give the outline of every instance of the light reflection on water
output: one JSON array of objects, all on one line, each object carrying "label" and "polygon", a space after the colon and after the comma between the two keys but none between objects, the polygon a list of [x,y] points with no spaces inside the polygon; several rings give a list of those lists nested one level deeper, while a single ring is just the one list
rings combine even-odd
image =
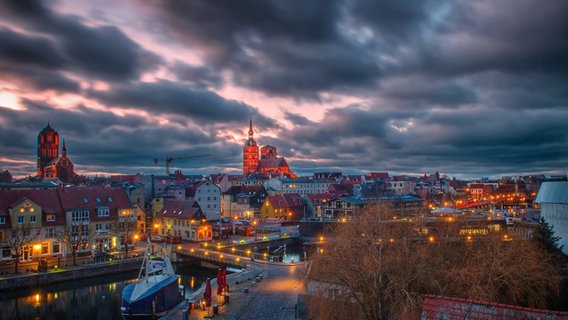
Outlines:
[{"label": "light reflection on water", "polygon": [[[121,295],[122,290],[125,285],[135,280],[139,271],[134,272],[119,274],[96,278],[70,282],[33,289],[26,289],[7,292],[0,292],[0,319],[18,319],[25,320],[29,319],[54,320],[67,319],[104,320],[121,319],[120,313]],[[204,283],[206,278],[216,276],[216,270],[201,268],[193,266],[184,266],[175,264],[174,268],[181,276],[181,283],[185,288],[187,297]]]}]

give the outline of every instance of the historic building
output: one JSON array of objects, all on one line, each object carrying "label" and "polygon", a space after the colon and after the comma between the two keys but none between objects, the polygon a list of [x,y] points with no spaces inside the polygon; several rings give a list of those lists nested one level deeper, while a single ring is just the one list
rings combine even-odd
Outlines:
[{"label": "historic building", "polygon": [[277,148],[273,146],[267,145],[259,149],[258,143],[254,140],[254,133],[252,123],[252,117],[250,120],[248,135],[248,139],[245,144],[243,151],[243,175],[260,174],[264,176],[285,176],[291,178],[298,178],[290,169],[284,157],[278,157]]},{"label": "historic building", "polygon": [[74,166],[70,159],[67,156],[65,141],[63,141],[62,153],[59,157],[59,133],[51,127],[48,122],[48,126],[41,130],[38,136],[37,167],[37,175],[44,179],[51,178],[57,178],[63,182],[68,183],[73,182],[77,175],[74,171]]}]

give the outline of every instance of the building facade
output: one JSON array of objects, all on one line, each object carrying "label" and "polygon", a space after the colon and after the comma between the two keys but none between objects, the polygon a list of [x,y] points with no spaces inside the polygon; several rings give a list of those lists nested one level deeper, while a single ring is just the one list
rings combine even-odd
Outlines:
[{"label": "building facade", "polygon": [[83,187],[61,187],[56,189],[0,190],[0,260],[12,261],[15,255],[23,262],[55,257],[68,258],[73,252],[90,254],[94,251],[102,251],[106,252],[119,251],[134,234],[138,232],[139,220],[144,219],[131,204],[123,188]]},{"label": "building facade", "polygon": [[46,127],[40,131],[38,135],[37,158],[37,175],[44,179],[51,178],[57,178],[65,183],[73,182],[77,175],[74,173],[74,165],[67,155],[65,141],[63,141],[62,154],[60,158],[59,153],[59,133],[51,127],[49,123]]},{"label": "building facade", "polygon": [[278,157],[277,148],[273,146],[267,145],[259,149],[258,143],[254,140],[254,132],[252,124],[252,117],[250,121],[248,134],[248,138],[243,149],[243,175],[259,174],[266,176],[284,176],[292,178],[298,178],[290,169],[284,157]]}]

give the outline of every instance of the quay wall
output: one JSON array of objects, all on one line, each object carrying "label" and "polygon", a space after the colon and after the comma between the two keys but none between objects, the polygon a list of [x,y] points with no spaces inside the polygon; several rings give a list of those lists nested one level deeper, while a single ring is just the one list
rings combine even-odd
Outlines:
[{"label": "quay wall", "polygon": [[108,275],[137,270],[140,268],[142,258],[133,258],[124,260],[114,261],[110,263],[102,263],[82,266],[74,268],[68,268],[57,270],[51,270],[47,272],[40,272],[32,274],[14,275],[7,277],[0,277],[0,291],[43,286],[55,283]]}]

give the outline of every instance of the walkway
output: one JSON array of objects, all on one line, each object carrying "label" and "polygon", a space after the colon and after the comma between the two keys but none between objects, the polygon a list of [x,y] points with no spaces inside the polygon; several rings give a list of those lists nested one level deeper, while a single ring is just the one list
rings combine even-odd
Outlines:
[{"label": "walkway", "polygon": [[305,293],[304,283],[303,279],[306,269],[305,263],[290,264],[250,262],[250,267],[241,273],[228,275],[227,280],[230,290],[228,301],[224,303],[225,297],[216,295],[216,281],[212,278],[212,287],[214,296],[212,304],[218,307],[203,310],[199,308],[198,300],[203,300],[203,287],[196,291],[188,300],[195,301],[196,309],[190,310],[189,316],[183,314],[183,309],[187,308],[185,304],[167,319],[202,319],[207,318],[241,320],[295,320],[295,306],[299,294]]}]

